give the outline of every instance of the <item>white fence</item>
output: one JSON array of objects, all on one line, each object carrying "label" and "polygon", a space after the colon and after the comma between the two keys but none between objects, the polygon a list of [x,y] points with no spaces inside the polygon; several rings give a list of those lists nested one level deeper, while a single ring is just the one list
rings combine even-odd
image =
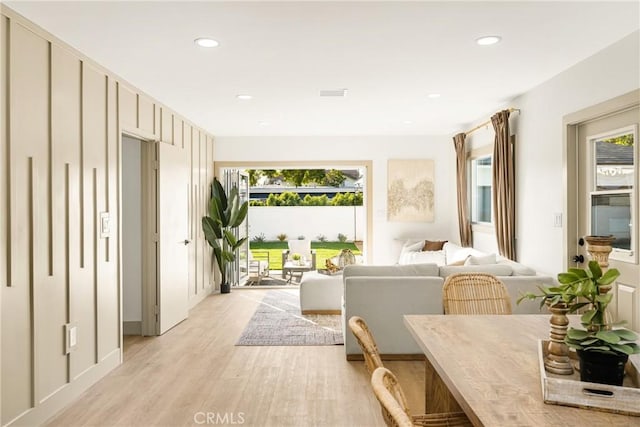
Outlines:
[{"label": "white fence", "polygon": [[267,240],[277,240],[278,234],[286,234],[288,239],[295,239],[302,235],[311,240],[318,240],[318,236],[322,235],[326,237],[328,241],[337,241],[339,232],[346,235],[348,240],[363,240],[366,227],[364,206],[249,206],[249,237],[252,241],[254,237],[263,234]]}]

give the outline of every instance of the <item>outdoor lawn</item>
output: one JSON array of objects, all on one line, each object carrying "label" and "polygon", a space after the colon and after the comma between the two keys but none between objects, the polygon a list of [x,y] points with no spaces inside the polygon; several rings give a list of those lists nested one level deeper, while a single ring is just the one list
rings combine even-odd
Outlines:
[{"label": "outdoor lawn", "polygon": [[[327,242],[313,241],[311,244],[312,249],[316,251],[316,264],[317,268],[324,268],[326,259],[333,257],[338,255],[342,249],[350,249],[353,253],[357,255],[361,253],[353,242]],[[282,270],[282,251],[288,249],[288,242],[272,241],[258,242],[250,241],[250,250],[265,250],[269,252],[269,270]],[[263,257],[254,255],[258,259],[263,259]]]}]

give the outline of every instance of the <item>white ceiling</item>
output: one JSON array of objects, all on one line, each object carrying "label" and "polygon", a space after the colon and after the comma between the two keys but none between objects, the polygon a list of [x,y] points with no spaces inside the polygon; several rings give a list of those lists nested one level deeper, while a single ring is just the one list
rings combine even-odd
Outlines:
[{"label": "white ceiling", "polygon": [[[9,2],[4,3],[215,135],[332,135],[449,134],[504,105],[515,97],[640,28],[639,2],[628,2],[394,2],[123,2]],[[192,41],[201,35],[217,39],[221,46],[207,50],[196,46]],[[504,39],[499,45],[482,47],[475,44],[476,37],[497,34]],[[319,98],[319,90],[348,88],[347,98]],[[240,92],[254,95],[248,102],[235,99]],[[442,93],[440,99],[428,99],[427,93]]]}]

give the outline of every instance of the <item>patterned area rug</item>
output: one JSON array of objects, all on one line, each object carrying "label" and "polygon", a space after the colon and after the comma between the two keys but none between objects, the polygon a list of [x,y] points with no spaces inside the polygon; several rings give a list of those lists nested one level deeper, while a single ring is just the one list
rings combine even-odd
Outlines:
[{"label": "patterned area rug", "polygon": [[307,345],[311,346],[326,345],[343,345],[344,343],[341,327],[341,315],[301,315],[298,290],[270,290],[260,303],[238,341],[236,346],[284,346]]}]

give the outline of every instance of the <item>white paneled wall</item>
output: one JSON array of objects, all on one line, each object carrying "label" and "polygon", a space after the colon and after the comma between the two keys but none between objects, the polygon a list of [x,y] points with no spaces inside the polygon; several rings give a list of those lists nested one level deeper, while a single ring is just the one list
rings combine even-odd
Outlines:
[{"label": "white paneled wall", "polygon": [[[177,145],[191,153],[191,198],[189,208],[194,251],[190,252],[190,275],[185,280],[192,306],[211,290],[211,257],[199,226],[206,204],[208,185],[213,178],[213,138],[171,111],[2,5],[0,36],[0,94],[1,98],[0,131],[0,227],[3,237],[0,241],[1,365],[1,400],[0,425],[12,422],[25,425],[39,425],[121,362],[121,347],[120,226],[120,186],[127,186],[126,177],[120,183],[120,138],[124,131],[148,140]],[[64,327],[68,322],[77,325],[77,346],[70,354],[66,353]],[[98,223],[102,211],[110,214],[110,232],[107,237],[100,237]]]}]

